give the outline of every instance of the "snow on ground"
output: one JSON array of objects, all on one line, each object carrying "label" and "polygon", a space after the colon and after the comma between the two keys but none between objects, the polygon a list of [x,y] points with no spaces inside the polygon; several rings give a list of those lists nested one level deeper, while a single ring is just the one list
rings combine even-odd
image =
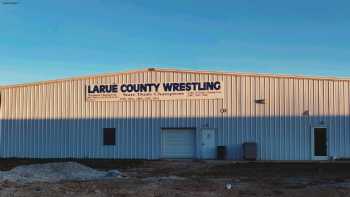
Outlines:
[{"label": "snow on ground", "polygon": [[23,183],[40,182],[48,182],[71,181],[80,181],[93,180],[106,179],[116,177],[121,177],[121,173],[117,170],[103,171],[96,170],[86,166],[80,164],[76,162],[57,162],[53,163],[39,164],[26,165],[18,166],[9,171],[0,171],[0,182],[7,181]]}]

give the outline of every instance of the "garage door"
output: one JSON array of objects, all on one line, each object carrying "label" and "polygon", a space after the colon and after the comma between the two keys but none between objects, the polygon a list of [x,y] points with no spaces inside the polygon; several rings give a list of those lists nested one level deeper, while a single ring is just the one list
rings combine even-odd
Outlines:
[{"label": "garage door", "polygon": [[195,145],[194,147],[195,141],[195,130],[193,129],[162,129],[161,136],[161,157],[164,158],[192,158],[194,157]]}]

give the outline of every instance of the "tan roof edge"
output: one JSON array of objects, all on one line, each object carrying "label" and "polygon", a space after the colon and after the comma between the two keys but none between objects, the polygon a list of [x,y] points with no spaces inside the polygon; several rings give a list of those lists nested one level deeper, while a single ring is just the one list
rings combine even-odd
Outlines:
[{"label": "tan roof edge", "polygon": [[186,70],[182,69],[180,70],[176,69],[162,68],[152,68],[152,70],[157,71],[172,72],[187,73],[208,74],[227,75],[246,76],[252,76],[265,77],[284,78],[291,78],[306,79],[325,80],[329,80],[346,81],[350,81],[350,78],[346,78],[327,76],[318,76],[298,75],[279,74],[263,73],[256,73],[250,72],[252,73],[246,72],[234,72],[216,71],[196,70]]},{"label": "tan roof edge", "polygon": [[105,77],[122,74],[130,74],[144,72],[148,71],[161,72],[174,72],[181,73],[204,74],[226,75],[247,76],[268,77],[281,78],[285,78],[308,79],[321,80],[344,81],[350,81],[350,78],[346,78],[330,77],[324,76],[318,77],[314,76],[292,75],[275,74],[265,73],[250,73],[232,72],[216,71],[194,70],[173,69],[169,68],[148,68],[144,69],[134,70],[108,73],[104,73],[93,75],[65,78],[61,79],[41,81],[37,82],[33,82],[20,84],[6,85],[0,86],[0,89],[16,87],[29,86],[44,84],[59,82],[64,81],[77,80],[94,78],[99,77]]},{"label": "tan roof edge", "polygon": [[120,74],[129,74],[143,72],[150,70],[148,69],[140,69],[138,70],[133,70],[117,72],[107,73],[103,73],[94,75],[90,75],[77,77],[71,77],[59,79],[51,80],[46,80],[42,81],[25,83],[19,84],[8,85],[0,86],[0,90],[2,88],[8,88],[25,86],[29,86],[36,85],[53,83],[57,82],[75,80],[88,79],[98,77],[106,77],[115,75]]}]

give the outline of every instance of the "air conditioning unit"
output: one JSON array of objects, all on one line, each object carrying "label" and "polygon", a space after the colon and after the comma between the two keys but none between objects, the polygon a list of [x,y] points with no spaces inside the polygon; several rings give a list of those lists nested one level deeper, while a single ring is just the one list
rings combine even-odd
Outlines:
[{"label": "air conditioning unit", "polygon": [[257,144],[254,142],[247,142],[243,143],[243,159],[246,160],[256,160],[257,156]]}]

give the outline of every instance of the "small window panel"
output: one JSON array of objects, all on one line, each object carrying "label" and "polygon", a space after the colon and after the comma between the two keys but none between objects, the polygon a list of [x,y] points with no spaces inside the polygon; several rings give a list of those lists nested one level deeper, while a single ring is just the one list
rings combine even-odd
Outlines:
[{"label": "small window panel", "polygon": [[104,128],[103,131],[103,144],[106,145],[116,145],[116,129],[114,128]]}]

